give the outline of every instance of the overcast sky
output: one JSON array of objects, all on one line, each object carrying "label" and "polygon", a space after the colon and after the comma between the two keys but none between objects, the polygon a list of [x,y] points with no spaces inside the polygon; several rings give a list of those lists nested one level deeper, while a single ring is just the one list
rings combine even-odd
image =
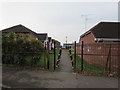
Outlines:
[{"label": "overcast sky", "polygon": [[[72,42],[76,40],[78,42],[80,35],[91,28],[95,25],[102,21],[107,22],[114,22],[118,21],[118,3],[116,2],[4,2],[1,4],[2,10],[2,14],[0,14],[0,17],[2,17],[2,20],[0,20],[0,29],[2,29],[14,26],[20,24],[21,24],[25,26],[38,33],[48,33],[48,35],[57,40],[61,41],[62,43],[66,41],[66,35],[68,38],[68,42]],[[88,15],[87,25],[86,26],[86,31],[85,28],[85,17],[80,16],[82,15]]]}]

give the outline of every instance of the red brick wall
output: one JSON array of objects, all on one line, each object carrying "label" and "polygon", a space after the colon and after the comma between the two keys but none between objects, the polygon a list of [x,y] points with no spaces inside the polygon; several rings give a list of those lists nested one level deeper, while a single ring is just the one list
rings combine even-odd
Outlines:
[{"label": "red brick wall", "polygon": [[82,38],[81,37],[79,42],[84,41],[84,43],[88,44],[93,43],[95,43],[94,38],[94,36],[91,32],[90,34],[88,34],[84,36]]},{"label": "red brick wall", "polygon": [[120,52],[118,49],[120,49],[117,44],[120,44],[120,41],[119,43],[117,42],[95,42],[94,39],[94,35],[91,33],[81,38],[79,43],[77,45],[77,54],[81,54],[81,41],[85,42],[84,43],[84,48],[83,46],[84,50],[83,50],[84,52],[82,53],[86,54],[88,54],[83,56],[84,60],[86,60],[89,64],[93,64],[97,66],[104,67],[106,67],[106,64],[109,51],[110,47],[109,43],[110,45],[111,43],[111,56],[112,54],[111,59],[111,66],[112,70],[115,70],[115,72],[118,68],[118,60],[119,56],[118,55]]},{"label": "red brick wall", "polygon": [[[84,61],[85,59],[88,63],[93,64],[97,66],[106,67],[107,58],[109,53],[110,46],[105,44],[102,44],[98,45],[100,44],[96,45],[98,44],[94,45],[96,44],[92,44],[90,45],[84,45],[84,54],[88,54],[89,55],[84,55]],[[111,45],[111,67],[113,70],[117,70],[118,66],[118,51],[119,53],[117,46],[115,49],[114,47],[118,45]]]}]

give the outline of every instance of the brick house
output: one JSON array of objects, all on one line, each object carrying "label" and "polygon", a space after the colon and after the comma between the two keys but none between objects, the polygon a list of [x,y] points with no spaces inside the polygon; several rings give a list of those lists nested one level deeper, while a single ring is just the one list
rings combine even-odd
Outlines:
[{"label": "brick house", "polygon": [[56,45],[56,49],[59,49],[61,46],[61,44],[58,40],[52,39],[51,49],[54,49],[54,41]]},{"label": "brick house", "polygon": [[56,44],[56,48],[59,49],[61,47],[61,43],[57,40],[55,40]]},{"label": "brick house", "polygon": [[119,44],[120,46],[120,36],[118,36],[118,25],[120,25],[120,23],[118,22],[101,22],[99,23],[88,31],[81,35],[80,38],[79,43],[77,45],[77,54],[81,54],[81,43],[83,40],[83,46],[84,60],[86,60],[89,64],[93,64],[97,66],[104,67],[106,67],[107,60],[109,60],[108,55],[109,57],[109,52],[110,50],[111,63],[112,65],[111,66],[112,70],[117,70],[118,68],[118,55],[119,57],[118,53],[120,53],[120,51],[117,49],[120,49]]},{"label": "brick house", "polygon": [[101,22],[95,26],[88,31],[81,35],[80,38],[80,42],[83,41],[85,42],[83,43],[90,43],[88,44],[93,43],[99,43],[97,42],[101,43],[99,42],[106,43],[113,43],[120,42],[120,36],[118,36],[118,26],[120,23],[116,22]]},{"label": "brick house", "polygon": [[74,43],[63,43],[63,46],[67,49],[73,49],[74,47]]},{"label": "brick house", "polygon": [[44,45],[44,47],[47,47],[48,38],[48,34],[46,33],[37,33],[38,40],[42,41],[42,42]]},{"label": "brick house", "polygon": [[49,46],[49,50],[52,50],[52,38],[50,37],[48,37]]},{"label": "brick house", "polygon": [[20,37],[21,35],[21,38],[25,39],[24,38],[28,39],[26,40],[30,40],[34,39],[38,40],[38,37],[37,37],[35,32],[24,26],[20,24],[21,25],[17,25],[6,29],[2,30],[2,34],[3,36],[7,36],[9,34],[7,33],[14,32],[16,35],[17,33]]}]

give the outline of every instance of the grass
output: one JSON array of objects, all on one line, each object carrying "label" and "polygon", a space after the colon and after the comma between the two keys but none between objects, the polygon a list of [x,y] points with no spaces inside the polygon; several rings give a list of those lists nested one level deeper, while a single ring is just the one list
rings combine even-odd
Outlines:
[{"label": "grass", "polygon": [[39,66],[43,68],[46,67],[46,62],[47,58],[46,55],[42,54],[40,59],[38,63],[37,62],[37,66]]},{"label": "grass", "polygon": [[[83,61],[83,65],[84,71],[90,73],[101,74],[105,73],[105,68],[99,67],[92,64],[87,63],[84,59]],[[77,68],[81,68],[81,59],[78,55],[76,60],[77,62]]]},{"label": "grass", "polygon": [[[47,68],[47,61],[48,59],[47,54],[43,53],[45,54],[39,55],[39,54],[36,56],[40,57],[40,58],[36,65],[34,65],[34,67]],[[49,67],[52,68],[53,68],[54,64],[54,51],[52,50],[49,52],[52,54],[49,54],[49,65],[50,63]],[[24,57],[25,63],[25,67],[28,66],[28,67],[32,65],[30,64],[32,60],[33,56],[32,55],[28,55]],[[15,64],[3,64],[3,66],[6,66],[15,67],[13,66],[18,67],[21,65]],[[59,52],[58,48],[56,51],[56,62],[58,57]],[[19,58],[14,58],[17,59]]]},{"label": "grass", "polygon": [[[54,51],[53,50],[49,51],[53,54],[50,54],[50,67],[53,68],[54,66]],[[58,48],[57,50],[56,48],[56,62],[58,57],[59,52]]]},{"label": "grass", "polygon": [[[48,57],[47,59],[47,54],[42,54],[40,59],[36,66],[39,67],[43,68],[47,68],[47,63]],[[50,69],[53,68],[54,64],[54,51],[52,50],[50,50],[51,55],[50,53],[49,56],[49,67]],[[57,48],[56,53],[56,60],[57,62],[58,53],[59,55],[59,50]],[[27,57],[27,60],[31,60],[31,56],[30,55],[28,59]]]},{"label": "grass", "polygon": [[[95,66],[95,65],[90,64],[84,60],[83,61],[83,68],[84,70],[83,71],[88,73],[97,74],[105,74],[106,73],[105,68]],[[76,56],[76,70],[79,71],[81,70],[81,60],[80,56]],[[74,51],[72,49],[72,55],[74,61]]]}]

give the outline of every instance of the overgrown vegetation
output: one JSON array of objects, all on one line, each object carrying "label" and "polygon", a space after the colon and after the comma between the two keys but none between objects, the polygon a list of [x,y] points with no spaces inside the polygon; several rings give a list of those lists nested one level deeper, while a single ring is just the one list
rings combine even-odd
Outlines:
[{"label": "overgrown vegetation", "polygon": [[[54,65],[54,51],[53,50],[49,51],[51,52],[50,57],[51,63],[50,61],[50,66],[53,67]],[[59,51],[61,50],[57,49],[56,50],[56,62],[58,59]]]},{"label": "overgrown vegetation", "polygon": [[[92,74],[105,74],[107,71],[106,72],[105,68],[95,66],[95,65],[90,64],[84,60],[83,61],[83,72],[89,73]],[[77,71],[81,71],[81,60],[80,56],[77,55],[76,58],[76,69]],[[72,61],[74,61],[74,51],[72,49],[71,52]]]},{"label": "overgrown vegetation", "polygon": [[[2,38],[2,64],[5,66],[23,66],[38,67],[47,68],[48,64],[47,62],[49,59],[49,67],[52,68],[53,68],[54,64],[54,51],[52,50],[48,51],[51,53],[49,54],[47,53],[47,49],[46,51],[41,41],[33,39],[34,40],[28,40],[26,36],[27,35],[24,35],[16,34],[12,32],[10,33],[9,34],[5,36],[5,34]],[[58,49],[56,49],[56,61],[57,61],[59,54],[60,50]]]},{"label": "overgrown vegetation", "polygon": [[[88,73],[95,74],[104,74],[106,72],[105,68],[99,67],[92,64],[90,64],[84,60],[83,61],[83,69],[84,67],[83,71]],[[77,69],[80,69],[81,67],[81,60],[80,56],[76,56],[76,63]]]},{"label": "overgrown vegetation", "polygon": [[[43,58],[43,55],[42,55],[44,51],[43,45],[42,45],[41,41],[35,40],[36,39],[31,40],[27,40],[26,37],[22,36],[24,35],[20,36],[19,34],[16,34],[12,32],[7,35],[2,37],[2,63],[4,64],[11,65],[30,66],[35,66],[39,65],[40,60],[43,60],[40,58]],[[41,53],[36,53],[39,52]]]}]

